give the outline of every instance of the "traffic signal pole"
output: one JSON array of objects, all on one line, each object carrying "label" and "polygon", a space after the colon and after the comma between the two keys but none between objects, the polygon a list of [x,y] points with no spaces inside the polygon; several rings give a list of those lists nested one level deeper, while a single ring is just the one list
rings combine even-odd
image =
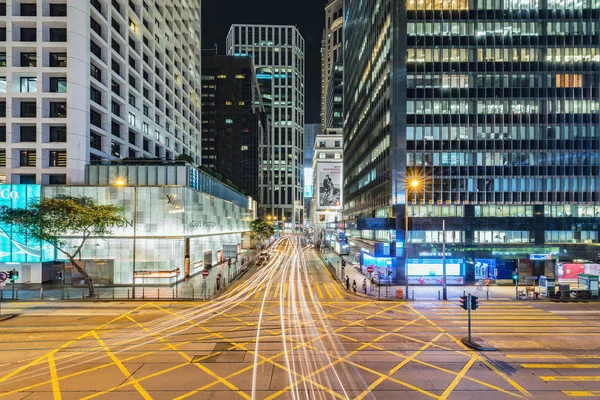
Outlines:
[{"label": "traffic signal pole", "polygon": [[479,351],[496,351],[496,349],[480,338],[476,338],[472,337],[472,327],[471,312],[476,310],[479,306],[478,297],[470,294],[460,297],[460,301],[459,306],[468,312],[468,319],[468,335],[469,336],[462,338],[461,342],[466,346],[472,349]]},{"label": "traffic signal pole", "polygon": [[468,341],[471,342],[472,342],[471,326],[471,295],[469,292],[467,300],[468,324]]}]

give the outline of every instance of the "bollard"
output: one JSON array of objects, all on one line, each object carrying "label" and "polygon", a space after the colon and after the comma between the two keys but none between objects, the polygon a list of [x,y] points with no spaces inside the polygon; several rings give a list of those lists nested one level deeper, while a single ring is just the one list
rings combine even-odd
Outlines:
[{"label": "bollard", "polygon": [[130,291],[128,287],[127,292],[127,299],[131,298],[130,297]]},{"label": "bollard", "polygon": [[487,291],[486,294],[486,298],[489,302],[489,291]]},{"label": "bollard", "polygon": [[412,299],[414,302],[415,296],[415,292],[413,289],[412,294]]},{"label": "bollard", "polygon": [[70,298],[70,292],[71,291],[67,290],[67,300],[71,299]]},{"label": "bollard", "polygon": [[157,288],[157,299],[160,300],[160,288]]},{"label": "bollard", "polygon": [[43,300],[43,288],[40,288],[40,300]]},{"label": "bollard", "polygon": [[112,291],[112,298],[114,301],[115,297],[115,289],[113,286]]},{"label": "bollard", "polygon": [[18,302],[19,298],[19,289],[16,289],[15,293],[16,295],[16,299]]},{"label": "bollard", "polygon": [[466,296],[466,290],[463,291],[463,296]]},{"label": "bollard", "polygon": [[441,298],[440,294],[440,290],[438,290],[438,300],[442,299]]},{"label": "bollard", "polygon": [[82,289],[82,299],[84,299],[84,289]]},{"label": "bollard", "polygon": [[191,289],[192,291],[192,300],[194,300],[194,290],[193,285]]},{"label": "bollard", "polygon": [[176,290],[172,289],[172,299],[175,299],[175,291]]}]

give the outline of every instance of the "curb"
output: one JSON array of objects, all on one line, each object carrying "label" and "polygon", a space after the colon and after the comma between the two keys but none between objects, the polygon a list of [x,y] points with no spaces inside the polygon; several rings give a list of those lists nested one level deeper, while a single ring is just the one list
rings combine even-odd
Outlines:
[{"label": "curb", "polygon": [[0,322],[1,322],[12,319],[16,317],[21,314],[8,314],[6,315],[2,315],[4,316],[0,317]]}]

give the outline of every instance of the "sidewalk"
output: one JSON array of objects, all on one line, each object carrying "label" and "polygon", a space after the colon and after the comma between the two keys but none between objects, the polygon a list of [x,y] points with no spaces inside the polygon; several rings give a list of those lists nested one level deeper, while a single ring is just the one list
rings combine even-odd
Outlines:
[{"label": "sidewalk", "polygon": [[[186,299],[196,300],[211,299],[221,294],[246,272],[258,256],[259,252],[255,249],[251,249],[244,253],[229,267],[227,261],[211,267],[209,276],[205,278],[198,272],[186,281],[181,281],[170,286],[148,286],[138,282],[135,295],[135,300],[165,300]],[[14,293],[12,283],[7,282],[6,287],[0,291],[2,301],[20,300],[18,301],[48,300],[132,300],[132,286],[95,287],[97,297],[91,299],[87,297],[88,291],[87,287],[76,287],[60,284],[16,284]],[[216,280],[219,273],[221,274],[219,291],[216,288]],[[242,259],[245,259],[245,269],[242,265]]]},{"label": "sidewalk", "polygon": [[[347,261],[346,266],[342,274],[341,261],[340,256],[330,251],[326,251],[322,254],[315,246],[315,251],[337,279],[345,288],[345,277],[348,276],[350,280],[350,286],[355,279],[357,286],[357,292],[363,293],[362,286],[364,279],[367,279],[367,295],[371,297],[385,299],[395,299],[397,289],[405,290],[404,285],[388,285],[382,284],[380,287],[376,282],[372,282],[360,271],[360,267]],[[514,286],[497,286],[483,287],[480,289],[475,285],[453,285],[447,287],[447,293],[448,299],[457,300],[460,296],[471,293],[483,300],[515,300],[516,292]],[[437,300],[442,298],[442,286],[422,286],[410,285],[408,296],[410,300]],[[546,299],[540,297],[540,300],[548,300]],[[326,264],[331,262],[331,266]]]}]

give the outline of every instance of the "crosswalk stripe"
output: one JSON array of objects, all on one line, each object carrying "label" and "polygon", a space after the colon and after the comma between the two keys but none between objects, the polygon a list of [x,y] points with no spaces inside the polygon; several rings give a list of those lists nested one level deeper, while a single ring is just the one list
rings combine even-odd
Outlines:
[{"label": "crosswalk stripe", "polygon": [[287,295],[289,287],[289,284],[286,282],[284,286],[284,293],[283,295],[284,299],[287,299]]},{"label": "crosswalk stripe", "polygon": [[584,390],[580,391],[562,391],[564,394],[570,397],[596,397],[600,396],[600,391],[587,391]]},{"label": "crosswalk stripe", "polygon": [[324,299],[324,296],[320,288],[318,283],[315,283],[315,285],[319,294],[320,298],[323,299]]},{"label": "crosswalk stripe", "polygon": [[335,284],[331,284],[332,287],[335,292],[340,299],[343,299],[343,297],[336,287],[336,285]]},{"label": "crosswalk stripe", "polygon": [[325,283],[323,283],[323,287],[328,295],[330,299],[333,299],[333,297],[331,293],[327,287],[327,284]]},{"label": "crosswalk stripe", "polygon": [[571,382],[590,381],[597,382],[595,381],[600,381],[600,376],[540,376],[541,379],[547,382],[549,381],[564,382]]},{"label": "crosswalk stripe", "polygon": [[279,284],[275,286],[275,291],[273,297],[274,298],[276,298],[278,296],[280,288],[280,285]]},{"label": "crosswalk stripe", "polygon": [[538,363],[528,363],[520,365],[524,368],[531,369],[595,369],[600,368],[600,364],[568,364],[556,363],[552,364]]}]

